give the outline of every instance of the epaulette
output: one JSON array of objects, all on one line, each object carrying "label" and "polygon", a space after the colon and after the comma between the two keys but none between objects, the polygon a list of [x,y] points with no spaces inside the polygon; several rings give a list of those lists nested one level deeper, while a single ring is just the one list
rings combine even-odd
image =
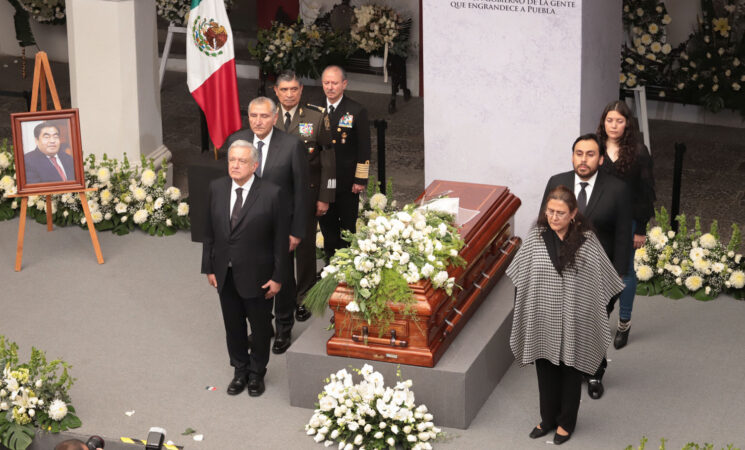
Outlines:
[{"label": "epaulette", "polygon": [[315,105],[308,103],[307,102],[306,107],[309,109],[314,110],[323,114],[325,113],[325,108],[321,106]]}]

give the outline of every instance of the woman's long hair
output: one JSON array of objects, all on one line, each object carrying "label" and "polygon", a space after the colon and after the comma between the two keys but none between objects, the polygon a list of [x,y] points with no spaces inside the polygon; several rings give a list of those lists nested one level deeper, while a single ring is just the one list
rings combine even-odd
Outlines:
[{"label": "woman's long hair", "polygon": [[603,111],[596,133],[599,137],[602,144],[607,147],[608,136],[605,129],[605,121],[607,116],[610,111],[615,111],[622,115],[626,120],[624,132],[618,143],[619,148],[618,157],[615,165],[620,175],[626,175],[634,163],[641,142],[640,135],[636,121],[630,109],[624,101],[615,101],[608,104]]},{"label": "woman's long hair", "polygon": [[[577,252],[585,240],[584,232],[592,230],[592,227],[587,219],[578,211],[574,218],[570,223],[566,234],[563,240],[563,246],[559,253],[558,270],[560,274],[566,268],[575,266],[575,258]],[[570,212],[577,210],[577,201],[572,190],[562,185],[550,190],[537,221],[538,226],[546,229],[550,229],[546,213],[547,204],[549,200],[557,200],[565,203],[568,207]]]}]

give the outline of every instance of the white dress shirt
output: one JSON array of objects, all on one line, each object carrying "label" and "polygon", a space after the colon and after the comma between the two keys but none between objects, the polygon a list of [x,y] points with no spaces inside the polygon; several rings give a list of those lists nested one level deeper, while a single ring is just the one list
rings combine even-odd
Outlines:
[{"label": "white dress shirt", "polygon": [[273,133],[273,127],[264,139],[259,139],[255,134],[254,136],[253,145],[258,149],[258,142],[263,140],[264,144],[261,151],[262,155],[261,158],[262,160],[260,164],[262,174],[264,173],[264,169],[267,158],[270,143]]},{"label": "white dress shirt", "polygon": [[292,121],[299,106],[299,103],[289,110],[285,110],[284,107],[280,105],[280,109],[281,115],[279,118],[284,125],[284,123],[286,119],[286,113],[290,113],[290,120]]},{"label": "white dress shirt", "polygon": [[586,194],[587,198],[587,204],[589,204],[591,196],[598,173],[597,171],[590,179],[586,180],[582,180],[575,172],[574,181],[574,191],[575,197],[578,197],[581,191],[581,187],[580,183],[583,182],[589,183],[588,184],[585,189]]},{"label": "white dress shirt", "polygon": [[230,204],[229,219],[232,215],[233,210],[237,196],[236,191],[237,188],[242,188],[242,199],[241,208],[245,202],[246,198],[254,180],[253,174],[248,181],[242,185],[238,185],[233,179],[231,186]]},{"label": "white dress shirt", "polygon": [[333,106],[335,111],[337,110],[339,105],[343,98],[343,94],[339,99],[339,100],[332,104],[331,102],[330,104],[328,98],[326,98],[327,108],[328,111],[330,111],[330,107]]}]

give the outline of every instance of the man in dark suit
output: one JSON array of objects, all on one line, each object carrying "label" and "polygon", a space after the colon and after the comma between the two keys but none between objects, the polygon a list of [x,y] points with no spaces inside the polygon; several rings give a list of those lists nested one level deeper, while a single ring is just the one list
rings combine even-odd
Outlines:
[{"label": "man in dark suit", "polygon": [[359,193],[365,189],[368,179],[370,152],[370,131],[367,112],[364,107],[344,94],[347,84],[346,72],[338,66],[328,66],[322,74],[322,83],[325,96],[323,104],[328,113],[330,121],[334,151],[336,159],[336,172],[337,188],[335,201],[331,204],[327,213],[319,219],[323,233],[326,257],[330,258],[337,249],[348,246],[341,238],[341,230],[355,231],[358,212]]},{"label": "man in dark suit", "polygon": [[[227,389],[228,394],[237,395],[247,387],[250,396],[259,396],[265,391],[264,378],[270,353],[272,310],[272,299],[282,288],[282,269],[286,264],[288,252],[287,210],[279,187],[254,175],[259,165],[258,151],[251,143],[243,140],[236,140],[228,149],[229,176],[211,181],[209,189],[209,210],[203,245],[201,272],[207,274],[208,283],[218,290],[225,328],[230,363],[234,368],[234,376]],[[246,319],[250,322],[253,338],[249,345]]]},{"label": "man in dark suit", "polygon": [[36,148],[24,156],[25,178],[27,184],[50,182],[62,182],[75,179],[75,175],[73,158],[65,152],[60,152],[60,134],[59,127],[51,122],[46,121],[37,125],[34,129]]},{"label": "man in dark suit", "polygon": [[[287,200],[287,215],[290,221],[289,232],[289,252],[294,251],[302,239],[306,238],[306,233],[308,182],[308,162],[302,142],[296,137],[274,128],[277,118],[277,106],[271,99],[264,97],[257,97],[249,103],[249,128],[239,130],[228,137],[225,145],[229,146],[237,140],[246,140],[255,146],[259,155],[259,165],[255,172],[257,176],[279,186]],[[291,343],[291,330],[294,324],[294,316],[296,301],[294,272],[288,255],[285,266],[281,268],[283,275],[281,283],[283,287],[275,299],[275,314],[276,336],[272,350],[276,355],[285,352]]]},{"label": "man in dark suit", "polygon": [[317,269],[315,240],[318,218],[326,214],[330,203],[334,202],[336,187],[336,175],[334,150],[331,144],[331,131],[328,116],[318,109],[302,105],[301,100],[303,84],[293,71],[286,71],[278,75],[274,90],[279,102],[279,112],[276,127],[301,139],[305,147],[309,166],[309,178],[307,187],[306,236],[300,243],[295,251],[297,290],[297,303],[295,316],[298,321],[306,321],[312,315],[302,304],[307,293],[315,282]]},{"label": "man in dark suit", "polygon": [[[585,134],[576,139],[572,148],[572,159],[574,170],[552,176],[548,181],[541,205],[545,203],[548,193],[554,188],[561,185],[573,190],[577,198],[579,211],[590,221],[601,244],[608,257],[621,277],[627,273],[632,255],[628,244],[631,240],[631,220],[632,214],[630,197],[625,183],[610,175],[598,170],[604,159],[604,149],[595,134]],[[601,381],[608,363],[604,358],[598,371],[588,379],[588,393],[592,399],[599,399],[605,391]],[[610,315],[618,296],[609,300],[607,310]]]}]

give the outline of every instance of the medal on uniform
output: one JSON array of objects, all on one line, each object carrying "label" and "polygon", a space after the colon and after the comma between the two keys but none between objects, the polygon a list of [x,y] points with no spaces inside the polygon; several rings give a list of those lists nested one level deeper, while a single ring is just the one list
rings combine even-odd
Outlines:
[{"label": "medal on uniform", "polygon": [[309,147],[308,148],[308,152],[309,154],[313,154],[315,150],[315,148],[311,146]]},{"label": "medal on uniform", "polygon": [[352,128],[353,126],[353,115],[347,112],[344,116],[342,116],[339,122],[338,126],[341,127],[348,128]]},{"label": "medal on uniform", "polygon": [[299,133],[302,138],[311,138],[313,134],[313,123],[299,123],[298,125],[299,129]]},{"label": "medal on uniform", "polygon": [[342,132],[341,138],[341,143],[344,144],[346,143],[347,134],[346,132]]},{"label": "medal on uniform", "polygon": [[326,130],[329,131],[330,131],[330,122],[329,117],[328,115],[324,115],[324,125]]}]

